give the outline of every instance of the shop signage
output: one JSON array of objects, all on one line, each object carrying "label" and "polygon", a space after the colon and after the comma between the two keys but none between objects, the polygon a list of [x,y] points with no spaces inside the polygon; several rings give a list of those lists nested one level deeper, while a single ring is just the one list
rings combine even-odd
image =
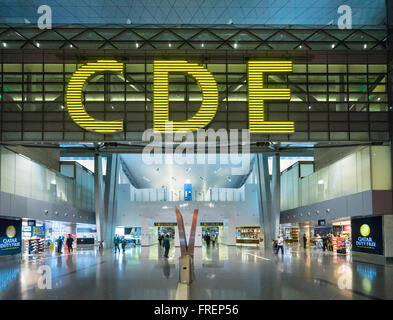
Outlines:
[{"label": "shop signage", "polygon": [[[195,131],[205,127],[213,120],[218,108],[218,85],[213,75],[208,69],[201,65],[182,60],[160,60],[154,61],[153,70],[153,96],[154,100],[153,109],[153,125],[156,132],[167,133]],[[265,121],[264,114],[264,101],[269,100],[291,100],[290,88],[265,88],[263,81],[265,73],[292,72],[292,61],[248,61],[248,113],[250,133],[294,133],[294,121]],[[124,64],[115,60],[99,60],[95,62],[87,63],[76,70],[71,77],[67,85],[66,96],[67,110],[73,121],[86,130],[105,134],[123,131],[123,120],[107,121],[96,119],[88,114],[83,104],[83,89],[89,78],[99,72],[113,72],[123,74]],[[169,73],[182,72],[192,76],[200,86],[202,93],[202,101],[198,111],[190,118],[184,121],[169,121]]]},{"label": "shop signage", "polygon": [[326,224],[326,220],[318,220],[318,226],[325,226]]},{"label": "shop signage", "polygon": [[21,242],[22,220],[0,219],[0,255],[13,255],[21,253]]},{"label": "shop signage", "polygon": [[376,217],[360,218],[354,218],[351,220],[352,238],[352,247],[353,251],[375,254],[382,255],[384,254],[383,241],[382,216],[374,216]]},{"label": "shop signage", "polygon": [[224,225],[223,222],[202,222],[201,221],[200,226],[222,226]]},{"label": "shop signage", "polygon": [[27,223],[28,226],[32,226],[31,227],[36,225],[36,221],[34,220],[28,220]]},{"label": "shop signage", "polygon": [[156,222],[155,221],[154,226],[177,226],[177,223],[175,222]]},{"label": "shop signage", "polygon": [[32,236],[34,237],[45,238],[45,225],[41,226],[36,226],[32,227]]}]

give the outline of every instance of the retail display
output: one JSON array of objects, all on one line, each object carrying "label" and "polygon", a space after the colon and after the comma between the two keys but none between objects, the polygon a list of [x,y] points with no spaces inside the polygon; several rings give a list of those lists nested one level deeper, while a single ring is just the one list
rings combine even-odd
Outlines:
[{"label": "retail display", "polygon": [[254,227],[250,226],[252,227],[240,227],[236,228],[237,237],[236,242],[238,244],[259,244],[260,234],[260,227]]},{"label": "retail display", "polygon": [[346,253],[346,237],[333,237],[333,249],[338,253]]},{"label": "retail display", "polygon": [[283,236],[284,240],[288,243],[292,243],[300,241],[299,240],[299,228],[294,228],[290,227],[288,228],[284,228],[281,233],[283,234]]},{"label": "retail display", "polygon": [[45,240],[37,237],[38,238],[27,239],[25,240],[24,253],[29,254],[37,254],[43,252],[45,248]]}]

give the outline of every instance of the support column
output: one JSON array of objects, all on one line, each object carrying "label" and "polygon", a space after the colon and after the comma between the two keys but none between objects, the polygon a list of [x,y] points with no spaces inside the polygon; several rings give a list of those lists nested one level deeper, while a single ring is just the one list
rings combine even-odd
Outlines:
[{"label": "support column", "polygon": [[256,164],[256,169],[258,184],[258,200],[260,216],[260,223],[263,230],[264,236],[264,245],[265,249],[271,248],[273,237],[271,226],[270,215],[272,202],[271,201],[271,197],[270,180],[268,168],[268,159],[266,155],[260,154],[256,154],[257,159]]},{"label": "support column", "polygon": [[103,193],[102,170],[102,159],[97,153],[94,158],[94,191],[95,213],[97,233],[97,241],[104,241],[104,231],[105,227],[104,218],[104,206]]},{"label": "support column", "polygon": [[107,163],[105,179],[104,203],[105,213],[105,241],[108,247],[113,247],[113,239],[115,234],[116,220],[116,216],[117,190],[119,171],[119,155],[115,154],[107,156]]},{"label": "support column", "polygon": [[280,194],[281,190],[280,179],[280,156],[278,152],[273,156],[272,177],[272,189],[271,193],[272,197],[272,208],[271,219],[272,235],[274,239],[277,239],[279,233],[280,217]]},{"label": "support column", "polygon": [[268,155],[261,154],[257,154],[256,169],[256,174],[258,181],[258,189],[260,216],[260,221],[264,234],[264,244],[265,248],[271,248],[272,240],[277,238],[279,232],[280,216],[280,194],[281,190],[280,185],[280,157],[278,153],[273,156],[272,180],[270,177],[268,163]]}]

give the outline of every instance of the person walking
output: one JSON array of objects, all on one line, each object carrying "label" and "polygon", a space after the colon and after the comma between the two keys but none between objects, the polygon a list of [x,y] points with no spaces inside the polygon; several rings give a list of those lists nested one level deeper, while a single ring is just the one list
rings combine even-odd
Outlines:
[{"label": "person walking", "polygon": [[165,248],[164,257],[167,258],[168,258],[169,248],[170,250],[170,244],[169,235],[167,234],[164,239],[163,242],[163,247]]},{"label": "person walking", "polygon": [[122,236],[121,243],[123,254],[125,251],[125,249],[127,244],[127,240],[123,237]]},{"label": "person walking", "polygon": [[281,250],[282,256],[284,253],[284,241],[281,235],[278,235],[277,244],[277,249],[276,253],[277,255],[280,250]]},{"label": "person walking", "polygon": [[212,234],[211,239],[213,248],[214,246],[215,248],[216,239],[216,235],[214,234]]},{"label": "person walking", "polygon": [[210,233],[207,233],[205,239],[207,247],[209,247],[211,238],[209,234]]},{"label": "person walking", "polygon": [[63,241],[61,237],[59,236],[57,240],[56,239],[57,245],[57,253],[61,254],[62,253],[62,249]]},{"label": "person walking", "polygon": [[120,239],[118,235],[115,235],[114,240],[115,249],[115,253],[117,253],[118,250],[119,252],[120,254],[120,249],[119,245],[120,243]]},{"label": "person walking", "polygon": [[307,238],[305,233],[303,236],[303,239],[304,249],[306,249],[307,242]]},{"label": "person walking", "polygon": [[71,234],[69,234],[67,239],[66,242],[69,254],[70,253],[73,251],[73,243],[74,239],[71,236]]},{"label": "person walking", "polygon": [[323,235],[322,239],[323,247],[323,251],[326,251],[328,242],[328,237],[325,235]]},{"label": "person walking", "polygon": [[159,246],[163,245],[162,244],[162,242],[163,238],[161,234],[158,236]]}]

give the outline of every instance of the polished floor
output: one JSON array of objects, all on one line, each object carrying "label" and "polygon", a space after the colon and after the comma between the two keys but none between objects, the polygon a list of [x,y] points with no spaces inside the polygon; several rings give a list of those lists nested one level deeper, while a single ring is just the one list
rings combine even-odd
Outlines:
[{"label": "polished floor", "polygon": [[[188,291],[191,299],[393,299],[393,265],[380,265],[352,260],[350,255],[339,255],[313,248],[287,247],[284,255],[275,255],[255,247],[230,247],[217,245],[216,247],[195,249],[195,279]],[[37,257],[27,257],[23,259],[0,260],[0,299],[174,299],[178,298],[178,263],[179,249],[171,248],[169,259],[162,258],[163,249],[155,245],[150,247],[129,248],[125,253],[115,254],[109,250],[100,253],[95,250],[80,250],[72,254],[49,254]],[[42,265],[48,265],[51,271],[52,289],[40,289],[38,285],[40,275],[39,270]]]}]

